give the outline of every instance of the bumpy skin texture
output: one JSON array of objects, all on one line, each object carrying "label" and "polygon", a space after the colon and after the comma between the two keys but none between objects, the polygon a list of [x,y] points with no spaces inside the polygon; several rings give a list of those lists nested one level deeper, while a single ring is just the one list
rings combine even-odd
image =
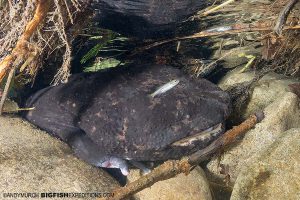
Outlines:
[{"label": "bumpy skin texture", "polygon": [[[176,158],[189,154],[208,145],[214,138],[210,137],[200,141],[196,141],[187,146],[181,147],[172,147],[172,143],[200,132],[224,121],[230,113],[230,100],[229,95],[207,80],[191,78],[171,66],[135,66],[111,69],[107,71],[88,74],[80,74],[73,76],[69,82],[55,87],[50,87],[38,92],[28,100],[27,107],[35,107],[35,110],[28,112],[26,118],[34,124],[46,130],[65,141],[72,141],[73,136],[84,132],[92,144],[96,152],[106,155],[129,159],[149,161]],[[154,98],[150,96],[158,87],[174,79],[180,80],[179,84],[165,93]]]},{"label": "bumpy skin texture", "polygon": [[101,26],[113,30],[126,34],[144,38],[159,37],[166,35],[174,34],[176,25],[183,21],[198,11],[205,7],[205,0],[92,0],[91,8],[96,11],[97,15],[96,18]]}]

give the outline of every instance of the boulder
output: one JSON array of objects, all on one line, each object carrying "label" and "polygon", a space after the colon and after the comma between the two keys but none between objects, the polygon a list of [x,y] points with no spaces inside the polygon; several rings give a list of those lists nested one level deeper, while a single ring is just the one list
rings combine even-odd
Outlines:
[{"label": "boulder", "polygon": [[[231,178],[231,186],[234,183],[242,167],[249,165],[249,164],[253,158],[259,155],[271,145],[275,141],[281,136],[283,132],[291,128],[300,127],[300,121],[299,98],[293,93],[287,92],[282,96],[281,96],[264,110],[265,114],[265,119],[261,123],[257,124],[255,128],[247,132],[244,137],[239,139],[236,143],[229,147],[221,158],[220,164],[228,168],[228,173]],[[208,178],[215,182],[224,183],[223,180],[226,175],[220,174],[219,162],[218,158],[214,158],[208,163],[207,167],[207,171],[210,175],[209,174]]]},{"label": "boulder", "polygon": [[[211,200],[212,198],[209,186],[203,170],[199,167],[197,167],[187,175],[183,174],[180,174],[173,178],[155,183],[154,185],[134,195],[135,198],[139,200],[155,200],[159,199],[168,200],[178,199],[201,200]],[[128,177],[129,181],[133,181],[139,178],[140,176],[139,170],[132,170]]]},{"label": "boulder", "polygon": [[[257,82],[255,86],[252,94],[248,103],[243,111],[242,116],[244,120],[250,115],[258,110],[263,110],[269,105],[277,99],[282,96],[287,92],[291,92],[292,91],[289,85],[294,83],[298,83],[299,79],[294,78],[290,78],[271,72],[264,76],[261,80]],[[237,68],[226,74],[220,81],[218,85],[224,90],[235,84],[251,81],[255,75],[253,71],[249,72],[240,73],[241,68]]]},{"label": "boulder", "polygon": [[[215,38],[208,41],[214,41],[214,42],[213,46],[209,47],[213,50],[213,55],[210,57],[213,59],[220,60],[222,63],[222,67],[227,69],[231,69],[245,66],[249,60],[246,56],[259,56],[261,53],[261,48],[256,48],[259,44],[257,41],[256,45],[251,45],[241,46],[241,41],[240,41],[235,37],[229,37],[228,39],[224,41],[219,38]],[[250,33],[245,36],[250,37],[251,37]],[[220,54],[220,46],[222,46],[222,50]],[[257,37],[257,35],[253,36],[252,37]]]},{"label": "boulder", "polygon": [[45,192],[108,192],[118,185],[117,182],[104,171],[100,169],[87,164],[73,156],[71,150],[67,145],[55,138],[50,136],[46,133],[35,128],[28,123],[17,117],[0,117],[0,179],[0,193],[9,192],[38,192],[36,193]]},{"label": "boulder", "polygon": [[279,138],[266,150],[260,153],[260,156],[252,161],[250,165],[244,165],[239,174],[232,193],[231,200],[236,200],[253,199],[257,200],[290,199],[300,199],[300,147],[300,128],[296,129],[291,129],[282,133],[280,138]]}]

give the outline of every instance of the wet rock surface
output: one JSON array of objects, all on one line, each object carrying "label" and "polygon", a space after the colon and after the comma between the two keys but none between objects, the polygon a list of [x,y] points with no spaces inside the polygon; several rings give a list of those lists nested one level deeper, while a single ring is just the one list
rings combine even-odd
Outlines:
[{"label": "wet rock surface", "polygon": [[[224,153],[221,158],[220,164],[224,165],[229,169],[228,173],[230,176],[231,184],[233,184],[237,177],[242,167],[250,164],[253,158],[259,155],[265,150],[283,134],[283,132],[291,128],[298,127],[300,126],[300,119],[299,100],[295,94],[288,92],[284,95],[271,104],[264,110],[265,114],[265,119],[261,123],[257,124],[255,128],[247,132],[243,138],[241,138]],[[224,175],[220,174],[219,162],[217,158],[211,160],[207,166],[210,179],[223,184]]]},{"label": "wet rock surface", "polygon": [[64,143],[50,136],[46,133],[37,129],[28,123],[17,117],[0,117],[0,179],[0,189],[1,194],[5,192],[81,192],[108,192],[118,185],[116,181],[101,169],[89,165],[73,156],[71,149]]},{"label": "wet rock surface", "polygon": [[[181,174],[173,178],[155,183],[154,185],[134,195],[136,200],[158,200],[156,199],[169,200],[185,199],[192,200],[212,200],[212,196],[210,190],[204,171],[199,167],[197,167],[188,175]],[[133,170],[128,178],[130,182],[134,181],[140,177],[140,174],[138,170]]]},{"label": "wet rock surface", "polygon": [[263,199],[263,200],[274,199],[300,199],[300,156],[300,128],[295,129],[291,129],[285,132],[265,151],[261,153],[259,157],[253,160],[251,164],[244,166],[238,176],[232,193],[231,200],[235,200],[254,199],[258,200]]},{"label": "wet rock surface", "polygon": [[[253,44],[246,46],[241,45],[244,38],[245,37],[251,37],[251,34],[246,33],[246,35],[244,36],[239,36],[239,40],[237,37],[232,37],[228,39],[222,40],[219,39],[221,38],[214,39],[216,40],[214,44],[211,48],[214,50],[212,55],[211,58],[214,59],[218,59],[222,56],[222,67],[229,69],[233,69],[239,67],[245,66],[249,60],[249,59],[244,56],[259,56],[261,53],[261,46],[260,48],[258,41],[255,46]],[[219,48],[222,47],[222,50]]]},{"label": "wet rock surface", "polygon": [[[226,149],[224,154],[209,161],[205,169],[207,173],[208,180],[216,185],[213,189],[217,199],[222,199],[222,196],[230,194],[230,189],[234,188],[231,199],[279,199],[276,197],[283,197],[281,199],[297,199],[295,191],[299,188],[299,173],[295,167],[300,164],[295,156],[299,150],[299,142],[296,138],[299,133],[298,129],[291,129],[300,127],[300,109],[298,96],[292,92],[290,85],[300,82],[295,78],[289,78],[273,73],[269,73],[255,84],[253,92],[248,103],[244,105],[244,109],[240,116],[245,119],[251,114],[259,110],[264,110],[265,115],[265,119],[242,137]],[[227,74],[220,82],[219,85],[222,89],[226,89],[230,86],[252,80],[254,77],[254,72],[239,73],[240,67]],[[284,145],[288,145],[291,141],[291,148],[284,149]],[[297,177],[292,181],[288,181],[288,177]],[[293,167],[284,167],[290,163]],[[279,195],[282,186],[283,193]],[[238,111],[233,110],[233,114]],[[270,167],[274,163],[274,168]],[[295,138],[295,144],[292,143]],[[293,182],[298,180],[298,183]]]},{"label": "wet rock surface", "polygon": [[[299,78],[290,78],[283,75],[278,74],[271,72],[266,75],[260,80],[256,83],[252,94],[247,105],[244,105],[244,109],[241,116],[244,120],[250,115],[258,110],[262,110],[264,109],[273,102],[284,95],[284,94],[288,92],[292,92],[292,90],[289,86],[290,84],[299,83]],[[244,82],[251,81],[255,76],[254,72],[250,71],[242,73],[240,73],[241,68],[236,68],[230,72],[225,75],[220,81],[218,85],[225,90],[234,85],[235,84],[239,84]]]}]

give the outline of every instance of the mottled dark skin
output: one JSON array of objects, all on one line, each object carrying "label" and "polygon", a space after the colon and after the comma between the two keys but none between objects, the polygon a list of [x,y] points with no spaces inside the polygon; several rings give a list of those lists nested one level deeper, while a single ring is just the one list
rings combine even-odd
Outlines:
[{"label": "mottled dark skin", "polygon": [[[158,66],[136,66],[117,68],[92,74],[79,74],[72,77],[68,83],[44,89],[32,96],[27,103],[27,107],[35,107],[35,110],[28,112],[26,118],[33,123],[65,141],[72,146],[78,138],[86,143],[89,147],[88,153],[80,156],[92,163],[88,156],[107,155],[125,159],[130,159],[140,161],[150,161],[172,159],[176,159],[206,147],[216,136],[209,136],[204,139],[193,142],[187,146],[172,146],[171,144],[184,138],[191,136],[222,122],[226,119],[230,111],[230,99],[227,93],[205,79],[193,79],[172,67]],[[180,80],[179,84],[165,93],[154,98],[150,96],[157,88],[173,79]]]},{"label": "mottled dark skin", "polygon": [[168,36],[170,37],[175,35],[176,26],[198,11],[206,7],[206,1],[202,0],[151,0],[92,0],[92,4],[91,8],[97,13],[96,18],[97,22],[103,27],[125,34],[141,38],[155,38]]}]

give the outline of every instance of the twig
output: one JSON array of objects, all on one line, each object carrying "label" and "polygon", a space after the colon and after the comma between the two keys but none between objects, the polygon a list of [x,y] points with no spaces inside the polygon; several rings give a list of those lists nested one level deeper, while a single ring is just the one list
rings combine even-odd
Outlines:
[{"label": "twig", "polygon": [[46,16],[47,13],[50,7],[51,1],[52,0],[39,0],[37,6],[35,13],[32,20],[28,23],[23,34],[21,36],[17,42],[17,43],[11,54],[5,57],[0,63],[0,82],[1,82],[6,74],[7,70],[12,67],[13,62],[18,58],[23,58],[26,54],[25,48],[27,43],[31,37],[35,32],[40,23],[41,23]]},{"label": "twig", "polygon": [[72,14],[70,10],[67,2],[65,1],[67,0],[64,0],[64,4],[65,4],[68,15],[70,20],[71,24],[74,24],[74,22]]},{"label": "twig", "polygon": [[8,114],[21,112],[22,111],[30,111],[35,110],[35,107],[31,107],[33,108],[17,108],[14,110],[8,110],[4,109],[2,113]]},{"label": "twig", "polygon": [[0,114],[1,116],[3,112],[3,108],[8,94],[12,79],[13,79],[13,76],[15,72],[16,67],[14,67],[10,70],[7,80],[3,93],[1,97],[0,106]]},{"label": "twig", "polygon": [[199,164],[201,162],[207,159],[214,153],[221,148],[232,143],[236,140],[236,138],[249,130],[253,127],[256,125],[254,124],[261,122],[264,118],[264,112],[260,111],[251,116],[242,123],[240,125],[236,126],[229,130],[216,140],[207,147],[206,148],[195,153],[190,156],[189,157],[189,163],[193,165]]},{"label": "twig", "polygon": [[[172,38],[172,39],[165,40],[156,42],[146,46],[139,48],[136,49],[130,56],[135,55],[140,52],[151,49],[151,48],[155,47],[172,42],[176,41],[181,40],[191,39],[208,37],[215,36],[227,35],[236,34],[244,32],[248,32],[265,31],[269,31],[273,30],[273,27],[250,27],[252,26],[245,27],[238,29],[233,27],[238,27],[238,25],[234,25],[230,27],[230,30],[222,31],[209,31],[211,30],[202,31],[198,33],[188,36]],[[288,26],[283,29],[284,30],[293,30],[300,29],[300,25],[295,25],[297,26]]]},{"label": "twig", "polygon": [[290,0],[286,6],[284,7],[280,13],[276,22],[276,24],[273,29],[273,30],[276,34],[281,35],[283,27],[286,22],[288,16],[290,12],[294,6],[298,1],[299,0]]},{"label": "twig", "polygon": [[224,7],[227,5],[229,5],[229,4],[234,2],[236,0],[228,0],[223,3],[211,9],[206,11],[203,13],[201,14],[204,16],[206,16]]},{"label": "twig", "polygon": [[187,157],[180,160],[174,161],[167,161],[153,170],[153,171],[148,174],[143,176],[137,180],[129,184],[124,187],[118,188],[114,191],[114,197],[108,199],[118,200],[125,199],[146,188],[151,186],[157,182],[160,181],[172,178],[181,173],[185,173],[188,174],[192,167],[209,158],[213,154],[221,148],[223,148],[227,145],[231,144],[239,136],[254,127],[256,123],[260,122],[264,117],[263,112],[259,112],[254,115],[252,115],[246,120],[241,124],[228,131],[212,143],[207,147]]}]

